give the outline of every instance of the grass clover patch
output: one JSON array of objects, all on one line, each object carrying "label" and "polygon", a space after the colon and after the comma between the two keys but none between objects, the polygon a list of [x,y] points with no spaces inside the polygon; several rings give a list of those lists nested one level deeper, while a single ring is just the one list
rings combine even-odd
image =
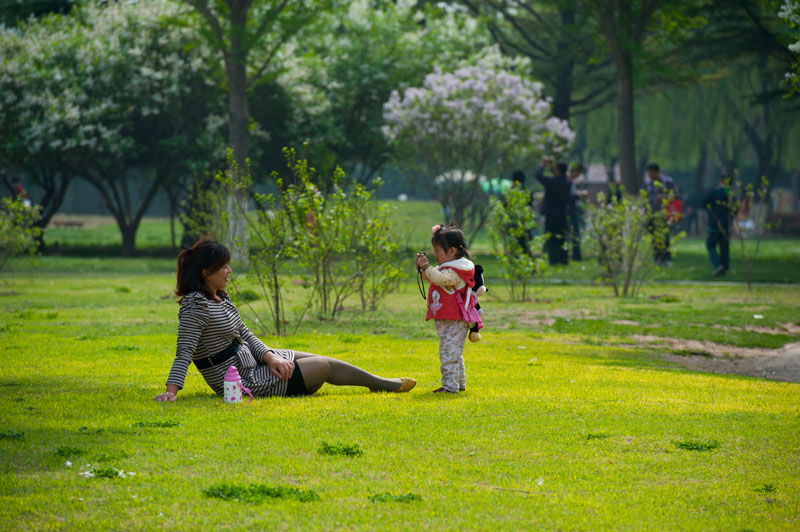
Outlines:
[{"label": "grass clover patch", "polygon": [[720,443],[715,440],[711,440],[707,442],[703,442],[692,439],[685,440],[672,442],[679,448],[690,451],[697,451],[704,452],[716,449],[720,447]]},{"label": "grass clover patch", "polygon": [[125,478],[136,475],[136,472],[126,472],[123,470],[119,470],[113,467],[93,467],[78,474],[85,478],[104,478],[108,479]]},{"label": "grass clover patch", "polygon": [[335,455],[340,455],[353,457],[362,455],[363,451],[358,444],[346,444],[340,443],[330,444],[324,441],[323,441],[318,451],[320,454]]},{"label": "grass clover patch", "polygon": [[605,433],[600,432],[598,433],[590,433],[586,434],[586,440],[606,439],[610,437],[612,435]]},{"label": "grass clover patch", "polygon": [[221,483],[204,489],[203,492],[206,496],[225,500],[255,503],[278,499],[294,499],[303,502],[310,502],[320,500],[320,497],[312,490],[306,490],[281,486],[271,486],[260,484],[240,485],[229,483]]},{"label": "grass clover patch", "polygon": [[23,438],[25,433],[24,432],[20,432],[13,430],[7,430],[9,431],[0,432],[0,440],[19,440]]},{"label": "grass clover patch", "polygon": [[141,350],[141,347],[133,345],[120,345],[118,346],[114,346],[109,348],[110,350],[115,351],[132,351]]},{"label": "grass clover patch", "polygon": [[370,496],[369,500],[374,503],[381,502],[395,502],[408,503],[422,500],[422,497],[416,494],[411,493],[396,495],[386,492]]},{"label": "grass clover patch", "polygon": [[133,424],[134,427],[145,428],[169,428],[174,427],[181,426],[181,423],[173,420],[161,420],[157,421],[140,421]]},{"label": "grass clover patch", "polygon": [[756,492],[763,493],[771,493],[776,491],[776,486],[772,484],[762,484],[761,486],[754,488],[755,493]]},{"label": "grass clover patch", "polygon": [[85,450],[75,447],[65,446],[61,446],[55,450],[55,454],[61,457],[67,458],[80,456],[85,454]]}]

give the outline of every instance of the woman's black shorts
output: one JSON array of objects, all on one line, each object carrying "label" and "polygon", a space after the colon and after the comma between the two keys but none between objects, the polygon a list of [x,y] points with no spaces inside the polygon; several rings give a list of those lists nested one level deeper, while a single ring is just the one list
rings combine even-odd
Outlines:
[{"label": "woman's black shorts", "polygon": [[298,364],[295,360],[294,370],[288,382],[286,393],[286,397],[308,395],[308,393],[302,373]]}]

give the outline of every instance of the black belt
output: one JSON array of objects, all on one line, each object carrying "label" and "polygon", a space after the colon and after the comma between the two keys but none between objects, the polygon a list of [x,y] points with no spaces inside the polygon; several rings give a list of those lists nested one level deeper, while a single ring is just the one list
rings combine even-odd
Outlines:
[{"label": "black belt", "polygon": [[223,350],[213,355],[199,359],[192,360],[199,370],[207,369],[207,368],[215,366],[229,359],[237,354],[242,345],[242,340],[237,335],[230,345]]}]

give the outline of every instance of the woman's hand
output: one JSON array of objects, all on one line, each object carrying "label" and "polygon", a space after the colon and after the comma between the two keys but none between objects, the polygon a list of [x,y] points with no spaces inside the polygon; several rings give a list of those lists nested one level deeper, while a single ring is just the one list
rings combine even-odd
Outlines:
[{"label": "woman's hand", "polygon": [[168,384],[166,388],[165,392],[159,394],[153,399],[157,402],[175,402],[177,397],[176,395],[179,389],[176,385]]},{"label": "woman's hand", "polygon": [[275,356],[271,351],[264,355],[264,361],[268,366],[271,373],[283,381],[287,381],[291,376],[294,370],[294,362]]},{"label": "woman's hand", "polygon": [[171,392],[164,392],[155,396],[154,400],[158,402],[175,402],[176,400],[176,394],[175,394]]}]

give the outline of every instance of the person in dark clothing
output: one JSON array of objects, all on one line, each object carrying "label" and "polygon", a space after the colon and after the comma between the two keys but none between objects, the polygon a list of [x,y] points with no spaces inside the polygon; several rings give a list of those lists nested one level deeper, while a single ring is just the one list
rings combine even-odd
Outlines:
[{"label": "person in dark clothing", "polygon": [[731,188],[732,177],[726,175],[721,178],[718,186],[710,190],[703,200],[703,206],[709,213],[706,246],[713,269],[713,276],[723,275],[729,270],[730,262],[730,230],[732,201]]},{"label": "person in dark clothing", "polygon": [[582,258],[580,243],[581,231],[583,224],[583,217],[584,207],[582,198],[586,196],[586,191],[577,187],[586,180],[584,175],[585,169],[580,163],[572,165],[569,171],[571,186],[568,208],[568,214],[570,226],[570,236],[573,261],[580,262]]},{"label": "person in dark clothing", "polygon": [[[567,164],[560,160],[557,164],[553,157],[542,159],[542,165],[537,169],[535,177],[543,186],[545,191],[542,203],[541,213],[545,218],[545,230],[548,235],[546,246],[550,265],[568,264],[568,254],[564,244],[569,232],[568,213],[568,206],[570,195],[571,183],[567,176]],[[549,178],[543,174],[546,163],[550,166],[553,176]]]}]

